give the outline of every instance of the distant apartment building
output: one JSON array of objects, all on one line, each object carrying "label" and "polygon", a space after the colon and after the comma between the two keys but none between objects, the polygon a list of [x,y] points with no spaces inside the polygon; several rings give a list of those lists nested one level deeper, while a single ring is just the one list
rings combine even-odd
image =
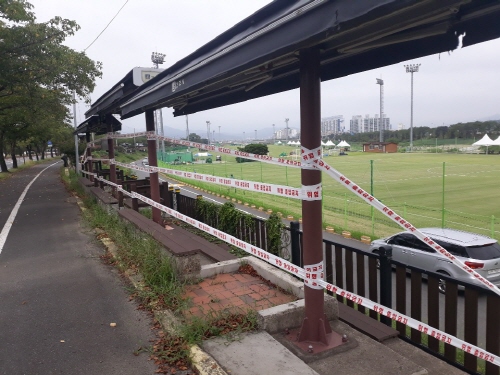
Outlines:
[{"label": "distant apartment building", "polygon": [[[281,140],[286,140],[287,138],[287,128],[283,128],[285,129],[280,129],[276,131],[276,139]],[[298,138],[299,133],[297,129],[289,128],[288,129],[288,139],[291,139]]]},{"label": "distant apartment building", "polygon": [[345,128],[343,115],[339,115],[335,116],[327,117],[321,119],[321,133],[322,137],[334,134],[340,134],[345,132]]},{"label": "distant apartment building", "polygon": [[370,117],[370,115],[365,115],[364,117],[360,115],[354,115],[350,121],[350,133],[359,133],[376,132],[380,131],[381,124],[383,130],[391,130],[390,119],[389,117],[384,116],[381,122],[378,113],[374,117]]}]

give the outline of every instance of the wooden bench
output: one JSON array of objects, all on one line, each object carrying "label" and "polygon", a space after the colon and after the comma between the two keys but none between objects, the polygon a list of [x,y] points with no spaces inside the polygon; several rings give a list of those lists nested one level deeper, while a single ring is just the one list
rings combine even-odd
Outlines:
[{"label": "wooden bench", "polygon": [[117,204],[119,201],[110,194],[105,192],[105,191],[98,187],[90,187],[90,192],[98,198],[103,204],[108,205]]},{"label": "wooden bench", "polygon": [[80,177],[79,179],[79,183],[84,186],[86,187],[90,187],[94,185],[95,184],[86,177]]},{"label": "wooden bench", "polygon": [[180,227],[174,225],[171,230],[167,230],[162,226],[149,219],[138,212],[131,209],[124,208],[118,212],[120,216],[130,222],[139,229],[144,232],[149,234],[157,241],[170,251],[175,256],[185,256],[200,253],[217,262],[228,260],[236,259],[235,256],[219,246],[186,230]]},{"label": "wooden bench", "polygon": [[340,302],[338,303],[339,315],[339,319],[359,331],[380,342],[396,337],[398,337],[399,333],[398,331],[366,315]]}]

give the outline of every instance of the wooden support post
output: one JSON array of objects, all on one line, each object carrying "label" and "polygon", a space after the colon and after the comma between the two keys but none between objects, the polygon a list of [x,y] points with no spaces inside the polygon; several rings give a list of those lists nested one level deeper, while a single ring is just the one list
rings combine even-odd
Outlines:
[{"label": "wooden support post", "polygon": [[[160,196],[159,181],[158,172],[153,172],[155,173],[150,173],[150,183],[151,199],[156,202],[160,203]],[[148,145],[148,160],[150,166],[157,167],[156,143],[156,139],[148,139],[147,143]],[[154,110],[148,110],[145,112],[146,122],[146,130],[149,132],[155,132],[154,115]],[[161,211],[153,206],[152,213],[153,221],[157,223],[161,223]]]}]

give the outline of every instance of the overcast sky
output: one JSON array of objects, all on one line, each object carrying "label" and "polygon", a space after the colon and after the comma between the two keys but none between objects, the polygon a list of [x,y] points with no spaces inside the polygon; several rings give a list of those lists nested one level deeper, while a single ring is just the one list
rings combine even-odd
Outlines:
[{"label": "overcast sky", "polygon": [[[103,78],[98,80],[91,98],[94,102],[135,66],[152,66],[150,59],[151,51],[166,53],[164,68],[168,67],[211,40],[218,35],[270,2],[269,0],[127,0],[37,0],[29,0],[40,23],[56,15],[74,20],[82,27],[75,36],[68,39],[65,44],[78,51],[86,49],[126,2],[122,11],[98,39],[87,51],[89,58],[103,62]],[[383,77],[385,88],[385,116],[390,118],[394,130],[401,123],[408,129],[410,122],[410,74],[405,72],[404,63],[421,63],[420,72],[414,74],[414,126],[434,126],[481,120],[500,119],[500,39],[470,47],[401,63],[322,83],[322,116],[343,115],[347,126],[352,115],[379,114],[379,88],[375,79]],[[190,130],[206,136],[206,120],[211,121],[211,129],[224,135],[253,137],[255,128],[259,137],[272,134],[272,124],[276,124],[276,130],[285,127],[285,118],[290,118],[289,126],[299,128],[299,91],[294,90],[242,103],[189,115]],[[163,115],[165,126],[185,130],[185,117],[174,118],[170,108],[164,108]],[[144,116],[140,115],[124,121],[124,132],[144,130]],[[84,113],[88,108],[81,102],[76,110],[78,123],[84,120]]]}]

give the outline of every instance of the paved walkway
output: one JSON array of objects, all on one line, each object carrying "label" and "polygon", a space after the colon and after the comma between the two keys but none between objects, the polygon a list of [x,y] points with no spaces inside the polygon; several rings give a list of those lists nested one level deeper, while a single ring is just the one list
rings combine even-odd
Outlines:
[{"label": "paved walkway", "polygon": [[275,306],[294,301],[298,298],[294,296],[283,292],[255,275],[244,273],[235,273],[233,274],[220,274],[205,279],[198,284],[187,287],[185,296],[191,298],[192,306],[187,312],[188,314],[202,317],[222,311],[239,312],[244,312],[249,310],[260,311]]},{"label": "paved walkway", "polygon": [[[93,234],[82,225],[79,208],[60,180],[60,162],[42,173],[27,192],[0,253],[0,375],[48,375],[52,374],[119,375],[153,374],[156,369],[146,353],[135,357],[134,352],[141,347],[147,347],[153,337],[148,316],[137,310],[135,302],[129,302],[128,295],[118,275],[110,268],[102,263],[99,257],[104,251],[95,243]],[[17,173],[5,181],[0,181],[0,232],[25,187],[48,164],[41,164]],[[114,328],[109,323],[117,323]]]}]

